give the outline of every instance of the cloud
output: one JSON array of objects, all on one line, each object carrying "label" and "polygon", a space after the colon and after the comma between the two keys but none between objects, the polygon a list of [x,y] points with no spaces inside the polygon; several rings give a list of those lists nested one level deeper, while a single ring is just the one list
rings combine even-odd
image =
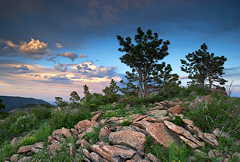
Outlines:
[{"label": "cloud", "polygon": [[0,42],[1,44],[1,42],[7,47],[2,50],[6,50],[1,52],[3,52],[5,56],[21,56],[31,58],[40,59],[48,55],[49,55],[48,50],[48,44],[42,41],[35,39],[31,39],[30,41],[26,42],[20,42],[19,44],[12,42],[14,41],[8,40],[4,40]]},{"label": "cloud", "polygon": [[41,53],[45,53],[46,48],[47,50],[48,44],[39,40],[31,39],[32,40],[28,42],[24,42],[19,45],[19,50],[24,53],[34,54],[37,53],[37,54]]},{"label": "cloud", "polygon": [[66,72],[68,69],[68,64],[57,64],[54,66],[55,70],[63,72]]},{"label": "cloud", "polygon": [[18,45],[9,40],[4,40],[6,41],[2,41],[6,44],[7,47],[13,48],[17,48],[18,46]]},{"label": "cloud", "polygon": [[67,77],[65,76],[67,75],[57,75],[55,76],[54,76],[47,78],[47,82],[50,83],[54,83],[67,84],[71,84],[72,82],[72,80]]},{"label": "cloud", "polygon": [[60,56],[65,57],[73,61],[78,58],[78,55],[72,52],[64,52],[64,53],[57,55]]},{"label": "cloud", "polygon": [[88,55],[82,54],[80,54],[79,58],[86,58],[87,56]]},{"label": "cloud", "polygon": [[57,48],[63,48],[64,47],[61,43],[57,43],[55,44]]},{"label": "cloud", "polygon": [[26,73],[30,73],[34,71],[30,70],[28,66],[26,65],[21,65],[16,67],[15,66],[15,71],[16,69],[15,73],[20,74]]}]

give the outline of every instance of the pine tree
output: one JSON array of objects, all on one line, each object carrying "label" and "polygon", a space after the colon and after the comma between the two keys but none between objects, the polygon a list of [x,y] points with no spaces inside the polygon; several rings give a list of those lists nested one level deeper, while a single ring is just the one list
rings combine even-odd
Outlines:
[{"label": "pine tree", "polygon": [[186,55],[186,59],[181,59],[181,61],[182,65],[181,70],[187,73],[188,73],[188,78],[192,80],[190,84],[195,84],[200,86],[201,87],[205,87],[208,82],[209,87],[211,89],[215,82],[216,83],[222,85],[224,85],[226,81],[222,76],[224,73],[224,64],[227,59],[223,56],[214,56],[214,53],[210,53],[209,54],[207,45],[205,44],[206,43],[202,44],[199,50],[193,52]]},{"label": "pine tree", "polygon": [[[156,78],[163,75],[158,73],[163,71],[166,75],[171,73],[165,73],[164,69],[169,67],[171,65],[167,65],[164,63],[159,63],[159,61],[165,58],[168,54],[168,45],[171,43],[168,41],[164,41],[160,39],[157,33],[153,33],[151,30],[147,30],[147,32],[145,32],[139,27],[136,34],[134,38],[134,43],[130,37],[124,38],[120,36],[117,36],[120,46],[119,51],[125,54],[120,58],[121,62],[125,64],[131,68],[131,72],[127,72],[127,76],[126,77],[128,81],[126,84],[127,86],[131,86],[139,95],[143,97],[148,96],[152,89],[156,84]],[[160,78],[157,80],[164,79]],[[155,74],[156,76],[152,76]]]},{"label": "pine tree", "polygon": [[66,106],[68,104],[62,99],[64,98],[59,97],[55,97],[55,102],[58,107],[62,107],[61,108]]},{"label": "pine tree", "polygon": [[84,92],[82,93],[84,93],[84,97],[87,98],[91,95],[90,90],[89,92],[89,87],[86,85],[84,85],[83,88]]},{"label": "pine tree", "polygon": [[104,88],[103,91],[103,93],[107,96],[112,96],[117,95],[118,91],[119,91],[119,87],[116,82],[112,79],[109,86]]},{"label": "pine tree", "polygon": [[76,91],[72,91],[70,95],[70,96],[69,100],[73,103],[76,103],[80,101],[80,98],[77,92]]}]

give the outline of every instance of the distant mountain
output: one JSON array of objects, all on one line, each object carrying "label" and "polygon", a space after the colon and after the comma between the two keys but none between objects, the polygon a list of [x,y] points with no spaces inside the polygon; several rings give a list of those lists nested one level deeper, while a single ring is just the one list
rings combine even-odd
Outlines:
[{"label": "distant mountain", "polygon": [[3,102],[3,104],[7,107],[3,110],[6,112],[8,112],[14,109],[19,109],[27,107],[33,105],[51,105],[47,102],[39,99],[31,98],[20,97],[6,96],[0,96],[0,98]]}]

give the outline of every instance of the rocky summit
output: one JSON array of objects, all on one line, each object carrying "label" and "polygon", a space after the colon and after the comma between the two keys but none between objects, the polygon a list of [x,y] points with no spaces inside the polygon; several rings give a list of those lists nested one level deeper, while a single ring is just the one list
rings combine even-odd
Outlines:
[{"label": "rocky summit", "polygon": [[[199,154],[205,154],[198,149],[205,146],[208,146],[213,148],[219,145],[219,137],[221,133],[219,129],[214,130],[213,133],[209,133],[203,132],[200,128],[195,125],[193,121],[185,117],[182,113],[185,109],[182,101],[163,101],[157,103],[144,114],[135,114],[125,117],[117,117],[103,118],[103,112],[99,111],[93,113],[91,119],[78,121],[73,128],[63,128],[53,131],[47,142],[38,142],[31,145],[21,146],[16,153],[10,156],[5,162],[22,162],[33,161],[32,157],[38,152],[45,150],[51,157],[63,149],[69,153],[73,157],[81,157],[82,161],[91,162],[161,162],[155,155],[146,151],[147,144],[151,138],[154,144],[158,144],[164,148],[168,148],[183,143],[195,151],[192,151]],[[225,155],[213,149],[206,156],[212,157],[217,156],[223,156],[224,162],[228,162],[228,157],[234,155]],[[188,160],[190,161],[194,161],[194,157],[190,156]],[[12,143],[16,143],[16,138],[13,138]],[[227,134],[223,132],[223,136],[228,136]],[[235,156],[239,156],[239,153],[235,153]]]}]

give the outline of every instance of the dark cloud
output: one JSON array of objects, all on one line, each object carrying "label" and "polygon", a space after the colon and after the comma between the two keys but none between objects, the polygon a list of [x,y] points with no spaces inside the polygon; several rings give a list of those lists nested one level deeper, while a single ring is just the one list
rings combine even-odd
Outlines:
[{"label": "dark cloud", "polygon": [[46,76],[45,77],[46,80],[40,80],[40,82],[48,83],[63,84],[72,84],[73,83],[71,79],[67,78],[66,76],[61,74],[62,75],[50,76],[52,77]]},{"label": "dark cloud", "polygon": [[79,0],[33,0],[35,1],[27,0],[2,0],[0,10],[0,27],[1,31],[0,38],[17,41],[34,37],[45,39],[52,43],[61,42],[66,47],[79,48],[79,41],[82,45],[85,40],[97,36],[116,35],[117,33],[128,32],[137,26],[150,26],[161,30],[161,32],[174,32],[191,31],[217,35],[223,32],[235,32],[240,30],[240,14],[239,10],[240,4],[238,0],[173,0],[166,1],[162,0]]}]

